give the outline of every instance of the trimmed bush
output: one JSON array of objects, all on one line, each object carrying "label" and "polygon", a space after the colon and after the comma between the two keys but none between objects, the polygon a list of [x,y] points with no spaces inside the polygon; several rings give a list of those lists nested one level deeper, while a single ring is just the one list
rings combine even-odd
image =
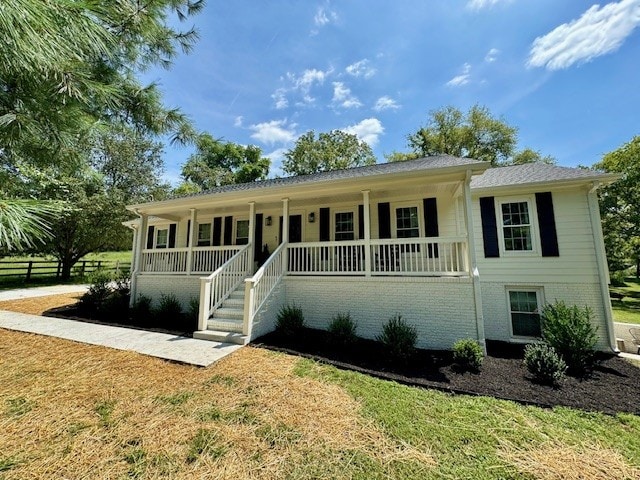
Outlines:
[{"label": "trimmed bush", "polygon": [[564,376],[567,366],[563,359],[560,357],[553,347],[545,343],[530,344],[526,346],[524,354],[524,363],[527,369],[533,376],[537,382],[548,385],[557,386]]},{"label": "trimmed bush", "polygon": [[198,298],[192,296],[189,301],[187,312],[188,319],[193,325],[194,329],[196,329],[198,324],[198,318],[200,306],[200,302]]},{"label": "trimmed bush", "polygon": [[407,324],[403,319],[401,315],[397,315],[388,320],[384,325],[382,334],[376,337],[377,341],[381,342],[386,348],[390,356],[395,360],[406,360],[412,356],[415,351],[415,345],[417,341],[417,331],[415,327]]},{"label": "trimmed bush", "polygon": [[148,326],[153,323],[153,319],[152,302],[151,298],[144,295],[140,294],[133,304],[131,309],[131,313],[133,321],[139,325]]},{"label": "trimmed bush", "polygon": [[182,314],[182,307],[176,296],[173,294],[161,294],[160,302],[154,313],[159,325],[169,328],[181,326]]},{"label": "trimmed bush", "polygon": [[456,365],[463,370],[478,371],[482,364],[484,357],[482,348],[478,342],[472,339],[462,339],[455,342],[452,349],[453,351],[453,360]]},{"label": "trimmed bush", "polygon": [[584,375],[593,365],[597,340],[597,328],[592,325],[591,320],[592,315],[589,307],[580,308],[576,306],[567,306],[563,301],[557,301],[553,304],[549,304],[544,307],[541,315],[542,323],[542,339],[560,355],[567,365],[569,372],[575,375]]},{"label": "trimmed bush", "polygon": [[328,329],[338,343],[345,345],[353,342],[356,337],[356,331],[357,325],[352,319],[349,313],[344,314],[340,313],[333,317]]},{"label": "trimmed bush", "polygon": [[625,279],[625,272],[623,271],[617,271],[610,274],[610,285],[613,287],[626,287],[627,285]]},{"label": "trimmed bush", "polygon": [[293,336],[298,333],[304,326],[304,316],[301,308],[295,305],[285,305],[287,306],[282,306],[277,315],[276,330],[286,336]]},{"label": "trimmed bush", "polygon": [[89,275],[90,285],[88,290],[80,299],[78,306],[79,310],[90,317],[98,317],[102,311],[108,298],[112,292],[111,283],[113,279],[111,274],[103,270],[96,270]]}]

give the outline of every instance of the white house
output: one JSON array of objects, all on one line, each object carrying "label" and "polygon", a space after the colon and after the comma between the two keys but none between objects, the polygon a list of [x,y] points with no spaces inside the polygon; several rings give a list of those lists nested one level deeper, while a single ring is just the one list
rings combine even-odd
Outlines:
[{"label": "white house", "polygon": [[197,337],[246,343],[274,329],[276,315],[283,304],[300,305],[310,327],[325,328],[336,313],[349,312],[358,325],[358,335],[374,339],[388,319],[397,313],[419,330],[419,347],[448,348],[459,338],[474,338],[484,345],[486,339],[513,342],[529,342],[539,334],[541,306],[556,299],[592,308],[600,339],[598,348],[615,350],[606,261],[596,191],[618,177],[593,171],[538,164],[493,168],[485,162],[447,156],[436,156],[416,160],[220,187],[205,193],[128,207],[140,217],[129,224],[135,229],[132,297],[143,294],[157,300],[161,294],[173,293],[186,305],[192,297],[200,300],[200,313]]}]

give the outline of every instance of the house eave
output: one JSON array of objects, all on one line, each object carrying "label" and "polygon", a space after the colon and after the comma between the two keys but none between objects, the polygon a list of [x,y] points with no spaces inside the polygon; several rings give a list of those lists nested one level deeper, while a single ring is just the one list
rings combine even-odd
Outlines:
[{"label": "house eave", "polygon": [[538,190],[542,188],[560,189],[561,188],[581,187],[582,186],[591,188],[595,181],[604,186],[611,184],[621,178],[621,174],[608,173],[575,179],[568,179],[548,180],[515,184],[507,184],[503,185],[471,188],[471,191],[474,196],[489,193],[493,194],[498,193],[527,190]]},{"label": "house eave", "polygon": [[210,206],[214,203],[219,204],[223,203],[228,204],[240,201],[247,203],[252,201],[259,202],[272,202],[279,201],[283,198],[318,196],[325,194],[379,188],[389,186],[411,180],[415,180],[417,176],[424,177],[427,183],[432,184],[447,181],[463,181],[468,170],[473,175],[481,174],[491,165],[487,163],[476,163],[433,169],[426,169],[416,172],[384,173],[354,178],[328,179],[321,179],[289,185],[261,186],[257,183],[255,187],[241,190],[226,192],[219,192],[132,205],[126,208],[132,212],[159,215],[163,212]]}]

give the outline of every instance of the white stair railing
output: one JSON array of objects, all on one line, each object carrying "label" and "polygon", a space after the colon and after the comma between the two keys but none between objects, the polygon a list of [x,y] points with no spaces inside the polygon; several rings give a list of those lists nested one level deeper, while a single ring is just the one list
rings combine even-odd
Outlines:
[{"label": "white stair railing", "polygon": [[201,279],[200,304],[198,323],[198,330],[206,330],[208,320],[214,312],[222,303],[241,283],[252,272],[251,252],[252,244],[247,244],[239,251],[210,275]]},{"label": "white stair railing", "polygon": [[244,335],[250,336],[254,318],[284,275],[285,271],[283,259],[283,253],[287,247],[286,243],[282,243],[256,273],[253,277],[245,280],[245,304],[243,330]]}]

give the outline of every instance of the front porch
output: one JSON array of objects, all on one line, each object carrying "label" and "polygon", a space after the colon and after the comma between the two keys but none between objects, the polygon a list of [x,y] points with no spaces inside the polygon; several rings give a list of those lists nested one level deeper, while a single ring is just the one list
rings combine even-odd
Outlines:
[{"label": "front porch", "polygon": [[[385,291],[399,286],[416,298],[437,288],[451,302],[461,301],[458,297],[465,292],[465,312],[473,311],[475,292],[473,232],[470,213],[470,171],[457,171],[427,180],[408,176],[392,181],[385,179],[367,184],[371,188],[361,189],[358,182],[288,189],[285,196],[278,190],[244,198],[234,192],[212,199],[200,199],[186,203],[172,202],[140,215],[135,238],[136,251],[132,292],[135,298],[138,283],[146,293],[152,289],[166,293],[180,290],[182,284],[189,293],[181,298],[185,304],[192,298],[198,298],[200,306],[197,337],[245,343],[265,332],[264,318],[268,317],[272,330],[279,305],[283,302],[301,303],[301,299],[291,297],[298,289],[294,283],[307,279],[306,285],[320,285],[317,295],[321,302],[332,302],[336,294],[324,295],[338,285],[347,288],[339,304],[349,306],[349,291],[365,292],[360,300],[373,306],[385,300]],[[417,313],[432,302],[427,298],[416,302],[408,312]],[[466,312],[463,323],[469,324]]]}]

